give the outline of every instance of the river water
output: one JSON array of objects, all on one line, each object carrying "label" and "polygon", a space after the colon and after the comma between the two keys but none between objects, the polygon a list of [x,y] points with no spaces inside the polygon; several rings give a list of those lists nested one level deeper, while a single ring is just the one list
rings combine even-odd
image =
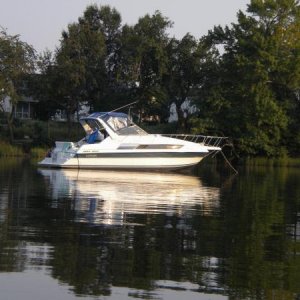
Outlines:
[{"label": "river water", "polygon": [[202,164],[194,175],[126,172],[61,170],[39,170],[33,162],[1,159],[0,164],[0,299],[18,300],[95,299],[212,299],[300,299],[300,170],[295,168],[240,168],[240,175],[234,176],[226,169],[219,169],[211,165]]}]

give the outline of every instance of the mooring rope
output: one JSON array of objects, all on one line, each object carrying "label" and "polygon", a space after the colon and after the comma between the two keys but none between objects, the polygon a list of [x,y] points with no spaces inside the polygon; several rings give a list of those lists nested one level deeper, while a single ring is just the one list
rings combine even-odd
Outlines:
[{"label": "mooring rope", "polygon": [[234,168],[225,155],[222,150],[218,151],[220,152],[227,163],[232,169],[237,175],[238,173],[238,171]]}]

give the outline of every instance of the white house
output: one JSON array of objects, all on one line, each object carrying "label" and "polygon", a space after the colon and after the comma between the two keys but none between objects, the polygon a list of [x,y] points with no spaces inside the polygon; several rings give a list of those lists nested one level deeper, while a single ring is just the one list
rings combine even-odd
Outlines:
[{"label": "white house", "polygon": [[[181,109],[184,114],[184,118],[185,118],[189,115],[191,115],[195,113],[199,110],[194,104],[192,104],[190,99],[187,99],[182,103],[181,108]],[[168,120],[169,123],[178,121],[178,115],[176,105],[175,103],[172,103],[170,107],[170,114]]]},{"label": "white house", "polygon": [[[38,100],[36,100],[31,97],[22,96],[22,97],[18,102],[14,113],[14,117],[20,119],[30,119],[34,118],[35,114],[35,107],[38,102]],[[11,103],[10,98],[9,96],[5,96],[0,102],[1,110],[7,113],[9,113],[12,111],[12,107]]]}]

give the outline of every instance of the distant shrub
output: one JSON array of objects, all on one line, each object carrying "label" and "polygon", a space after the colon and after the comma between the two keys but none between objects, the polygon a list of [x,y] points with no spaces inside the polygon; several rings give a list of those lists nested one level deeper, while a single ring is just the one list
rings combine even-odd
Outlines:
[{"label": "distant shrub", "polygon": [[48,150],[45,148],[39,147],[35,147],[30,149],[30,156],[33,158],[41,158],[45,157]]},{"label": "distant shrub", "polygon": [[21,147],[12,145],[8,143],[0,141],[0,157],[20,157],[24,155],[24,154]]},{"label": "distant shrub", "polygon": [[82,138],[84,134],[80,124],[76,123],[72,123],[71,131],[69,137],[67,126],[65,122],[57,122],[51,121],[47,122],[36,120],[15,120],[14,125],[14,138],[17,140],[23,140],[29,142],[35,146],[48,146],[53,145],[54,141],[60,140],[76,141]]}]

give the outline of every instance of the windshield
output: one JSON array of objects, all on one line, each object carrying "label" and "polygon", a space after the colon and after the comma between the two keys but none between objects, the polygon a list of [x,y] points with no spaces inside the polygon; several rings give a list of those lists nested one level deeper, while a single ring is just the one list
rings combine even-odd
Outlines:
[{"label": "windshield", "polygon": [[130,119],[123,117],[114,117],[110,116],[107,121],[107,123],[117,134],[122,135],[146,135],[147,133],[142,129],[133,123]]}]

